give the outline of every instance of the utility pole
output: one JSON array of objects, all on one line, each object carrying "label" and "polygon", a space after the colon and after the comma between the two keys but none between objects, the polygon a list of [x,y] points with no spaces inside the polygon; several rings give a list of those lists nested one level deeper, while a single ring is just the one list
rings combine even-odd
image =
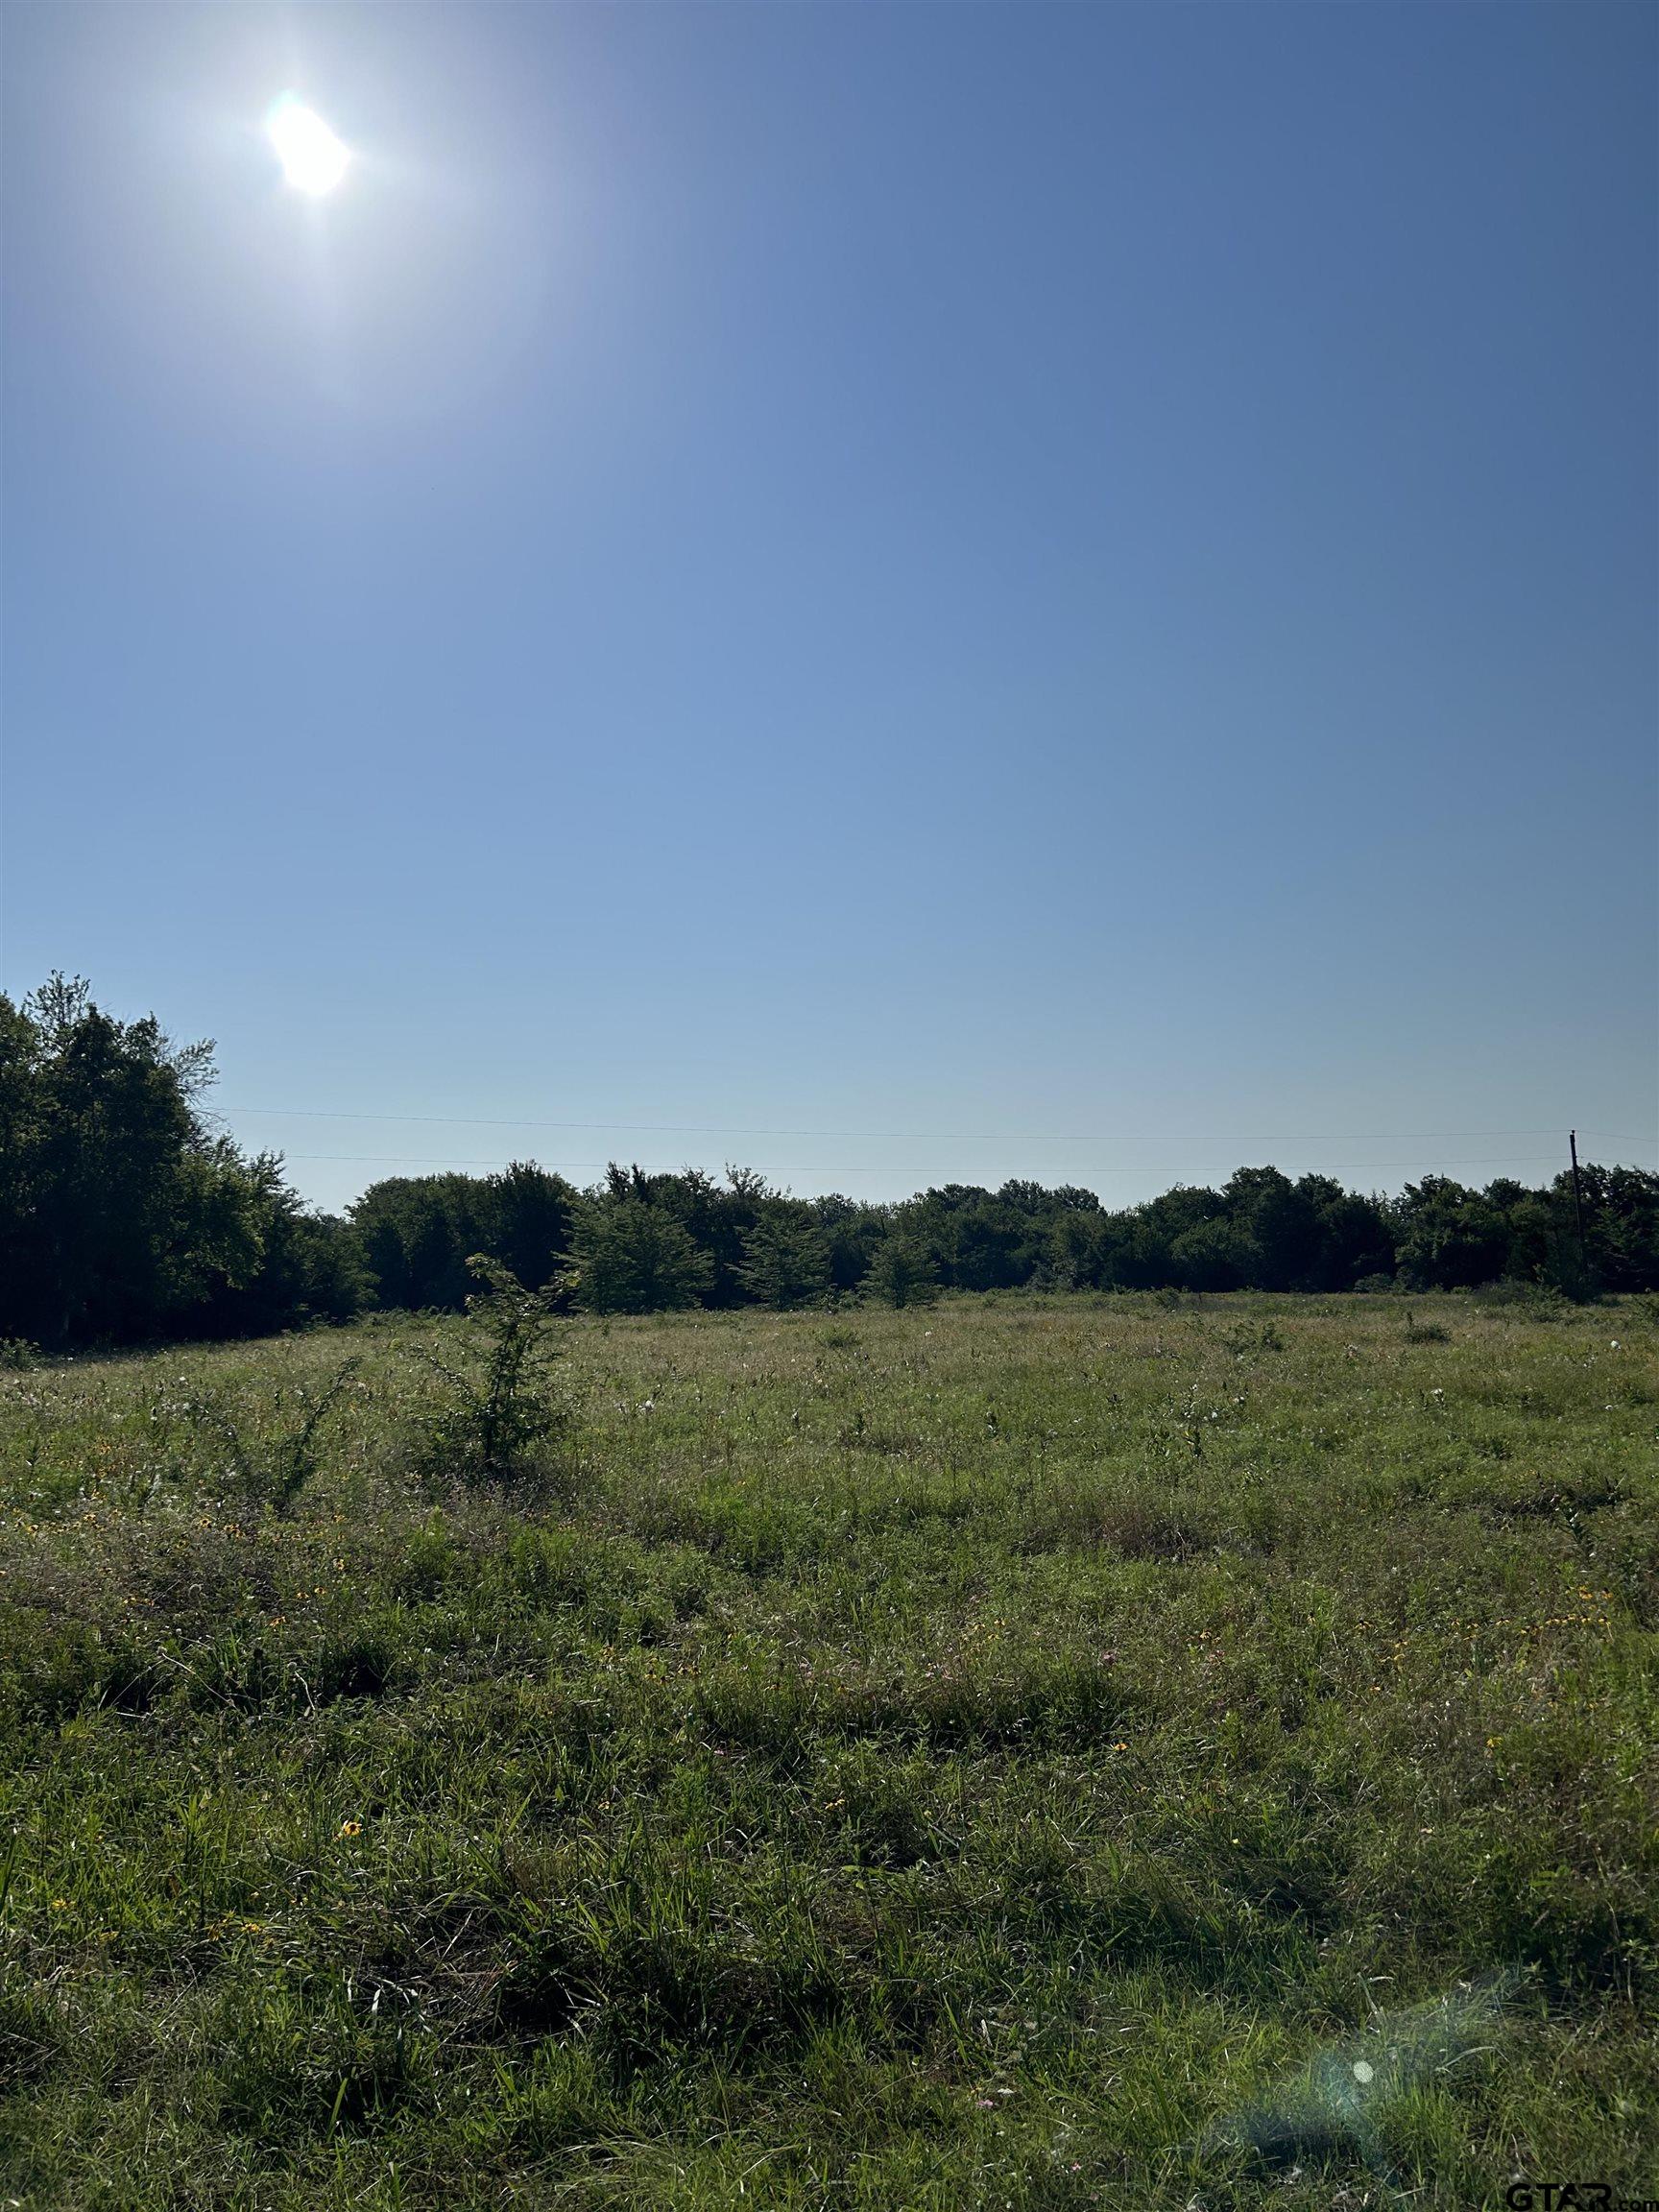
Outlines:
[{"label": "utility pole", "polygon": [[1580,1256],[1581,1272],[1587,1286],[1589,1273],[1585,1239],[1580,1177],[1575,1130],[1571,1130],[1569,1139],[1576,1233]]}]

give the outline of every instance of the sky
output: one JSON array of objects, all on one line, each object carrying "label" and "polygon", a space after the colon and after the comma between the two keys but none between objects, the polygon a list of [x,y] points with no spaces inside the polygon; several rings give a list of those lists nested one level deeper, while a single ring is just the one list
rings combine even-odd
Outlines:
[{"label": "sky", "polygon": [[[946,1180],[1084,1182],[1118,1205],[1262,1161],[1389,1190],[1425,1172],[1547,1179],[1575,1123],[1587,1157],[1659,1163],[1659,228],[1658,11],[1643,5],[1310,5],[40,6],[0,10],[0,989],[79,971],[109,1010],[218,1040],[222,1123],[331,1208],[381,1176],[534,1156],[586,1182],[609,1160],[751,1164],[796,1190],[891,1198]],[[314,107],[352,153],[338,191],[311,199],[285,182],[263,126],[285,90]]]}]

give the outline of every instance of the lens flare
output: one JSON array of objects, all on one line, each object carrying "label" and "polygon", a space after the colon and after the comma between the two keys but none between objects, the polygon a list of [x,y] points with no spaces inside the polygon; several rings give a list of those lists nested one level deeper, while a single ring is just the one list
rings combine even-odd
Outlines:
[{"label": "lens flare", "polygon": [[327,194],[339,183],[351,157],[347,148],[320,116],[288,92],[276,101],[267,117],[266,132],[290,186],[313,196]]}]

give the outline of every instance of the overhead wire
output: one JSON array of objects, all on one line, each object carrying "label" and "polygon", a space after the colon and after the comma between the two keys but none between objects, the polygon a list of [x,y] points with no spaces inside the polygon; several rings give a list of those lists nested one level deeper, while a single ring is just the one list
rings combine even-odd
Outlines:
[{"label": "overhead wire", "polygon": [[[1345,1132],[1319,1135],[1254,1132],[1226,1134],[999,1131],[996,1132],[893,1131],[706,1124],[660,1124],[370,1111],[227,1105],[212,1109],[218,1114],[281,1118],[325,1118],[432,1125],[727,1137],[777,1137],[821,1141],[1084,1144],[1139,1143],[1175,1144],[1402,1142],[1415,1139],[1488,1139],[1558,1135],[1555,1125],[1490,1130]],[[1579,1133],[1617,1142],[1656,1142],[1659,1138],[1583,1127]]]},{"label": "overhead wire", "polygon": [[[1423,1168],[1454,1166],[1526,1166],[1560,1164],[1558,1154],[1544,1155],[1463,1156],[1420,1155],[1402,1161],[1353,1160],[1314,1162],[1310,1172],[1351,1171],[1405,1167]],[[285,1153],[285,1159],[316,1163],[424,1166],[431,1168],[499,1167],[513,1164],[507,1155],[476,1156]],[[938,1174],[937,1163],[921,1165],[886,1162],[874,1164],[835,1164],[786,1163],[795,1172],[818,1174]],[[613,1160],[545,1159],[525,1163],[544,1167],[603,1170],[615,1164],[637,1166],[644,1172],[672,1173],[684,1171],[687,1162],[616,1162]],[[1160,1171],[1146,1164],[1089,1166],[1087,1175],[1142,1175]]]}]

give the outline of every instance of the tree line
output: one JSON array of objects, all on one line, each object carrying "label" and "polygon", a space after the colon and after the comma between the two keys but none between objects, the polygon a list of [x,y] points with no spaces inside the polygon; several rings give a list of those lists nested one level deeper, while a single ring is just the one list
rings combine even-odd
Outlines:
[{"label": "tree line", "polygon": [[1577,1204],[1567,1173],[1541,1189],[1502,1178],[1479,1190],[1430,1175],[1394,1197],[1359,1194],[1328,1176],[1241,1166],[1218,1189],[1181,1186],[1144,1203],[1112,1211],[1091,1189],[1011,1180],[996,1190],[953,1183],[883,1206],[840,1195],[797,1199],[751,1170],[655,1172],[617,1165],[587,1190],[529,1161],[493,1174],[395,1177],[373,1184],[343,1217],[309,1210],[286,1183],[278,1155],[244,1152],[214,1127],[203,1102],[214,1070],[209,1044],[174,1045],[151,1017],[124,1023],[96,1006],[84,981],[57,976],[18,1003],[0,994],[0,1336],[50,1348],[258,1334],[383,1309],[459,1310],[475,1285],[468,1262],[480,1254],[571,1309],[621,1313],[753,1305],[783,1310],[858,1297],[904,1307],[947,1290],[1050,1289],[1339,1291],[1467,1288],[1507,1280],[1566,1292],[1659,1290],[1659,1175],[1632,1167],[1584,1166]]}]

